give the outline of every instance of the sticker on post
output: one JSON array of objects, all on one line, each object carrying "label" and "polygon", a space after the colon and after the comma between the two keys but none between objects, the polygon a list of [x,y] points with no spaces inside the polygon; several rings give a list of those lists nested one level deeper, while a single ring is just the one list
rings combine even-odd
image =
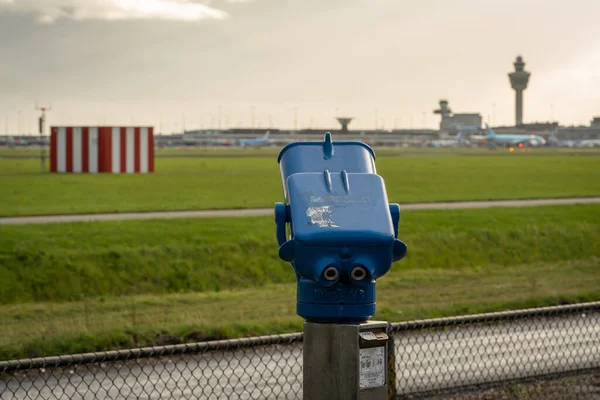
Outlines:
[{"label": "sticker on post", "polygon": [[359,380],[359,387],[362,389],[384,386],[386,381],[385,358],[385,346],[379,346],[370,348],[360,349]]},{"label": "sticker on post", "polygon": [[363,340],[369,340],[367,341],[373,340],[377,340],[377,336],[372,332],[360,332],[359,334]]}]

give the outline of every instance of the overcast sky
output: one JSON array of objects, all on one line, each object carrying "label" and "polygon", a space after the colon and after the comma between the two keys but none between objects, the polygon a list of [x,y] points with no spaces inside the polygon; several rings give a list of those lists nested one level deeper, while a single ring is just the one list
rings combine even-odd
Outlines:
[{"label": "overcast sky", "polygon": [[600,0],[551,0],[236,0],[191,1],[185,0],[0,0],[0,133],[18,131],[21,109],[21,131],[35,130],[35,102],[53,105],[49,118],[51,124],[140,124],[160,126],[165,133],[185,128],[251,126],[254,114],[254,126],[293,127],[295,118],[298,127],[336,127],[335,116],[356,117],[350,128],[396,127],[405,128],[438,127],[439,117],[432,114],[440,98],[447,98],[454,112],[478,112],[495,124],[514,124],[514,95],[507,77],[516,56],[521,53],[532,76],[525,97],[524,121],[558,120],[563,124],[588,124],[594,115],[600,116]]}]

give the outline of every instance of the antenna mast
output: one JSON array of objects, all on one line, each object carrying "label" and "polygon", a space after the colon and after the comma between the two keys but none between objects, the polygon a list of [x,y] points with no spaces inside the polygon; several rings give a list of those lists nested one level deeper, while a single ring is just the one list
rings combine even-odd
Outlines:
[{"label": "antenna mast", "polygon": [[41,116],[39,118],[39,124],[40,146],[40,158],[41,172],[44,173],[45,171],[45,162],[46,158],[45,143],[44,139],[46,127],[46,111],[51,111],[51,107],[41,106],[36,105],[35,109],[42,112]]}]

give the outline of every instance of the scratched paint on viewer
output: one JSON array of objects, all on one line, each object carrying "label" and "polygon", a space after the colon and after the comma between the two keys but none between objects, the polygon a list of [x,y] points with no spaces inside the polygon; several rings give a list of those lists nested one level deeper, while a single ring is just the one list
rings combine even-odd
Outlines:
[{"label": "scratched paint on viewer", "polygon": [[311,223],[320,227],[327,227],[340,228],[334,222],[331,218],[332,210],[332,206],[323,206],[321,207],[308,207],[306,210],[306,215],[311,219]]}]

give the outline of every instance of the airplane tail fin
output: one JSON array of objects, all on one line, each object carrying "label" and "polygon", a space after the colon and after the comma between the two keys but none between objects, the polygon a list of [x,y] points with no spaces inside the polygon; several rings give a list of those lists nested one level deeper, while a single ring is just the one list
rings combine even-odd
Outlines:
[{"label": "airplane tail fin", "polygon": [[460,143],[461,142],[465,139],[465,137],[464,133],[460,132],[456,135],[456,141]]},{"label": "airplane tail fin", "polygon": [[495,132],[490,128],[488,124],[485,124],[486,130],[485,129],[486,135],[486,139],[494,139],[495,137]]},{"label": "airplane tail fin", "polygon": [[270,133],[271,132],[266,132],[262,139],[267,140],[269,139]]}]

